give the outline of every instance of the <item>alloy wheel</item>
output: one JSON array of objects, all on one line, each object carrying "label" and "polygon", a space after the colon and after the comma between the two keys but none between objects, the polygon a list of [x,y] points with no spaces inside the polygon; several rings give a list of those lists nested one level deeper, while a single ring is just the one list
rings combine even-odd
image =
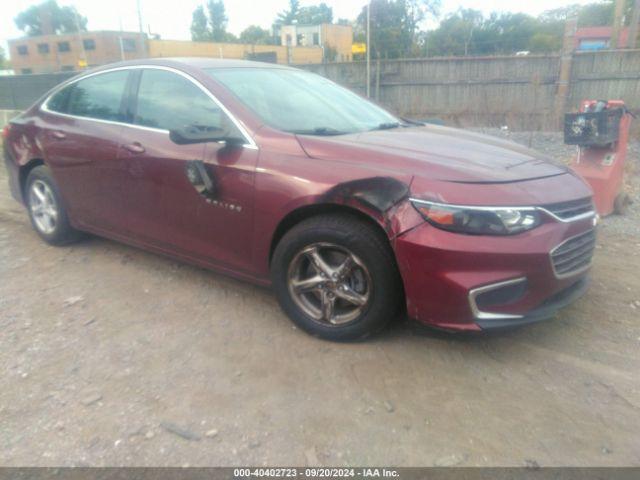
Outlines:
[{"label": "alloy wheel", "polygon": [[48,235],[52,234],[55,230],[57,225],[59,213],[57,204],[51,188],[43,180],[36,180],[31,183],[29,191],[29,206],[35,225],[43,234]]},{"label": "alloy wheel", "polygon": [[303,312],[317,322],[329,326],[343,325],[357,319],[369,305],[372,286],[371,276],[365,264],[352,252],[344,247],[329,243],[314,243],[304,248],[295,255],[289,266],[288,273],[288,288],[292,299]]}]

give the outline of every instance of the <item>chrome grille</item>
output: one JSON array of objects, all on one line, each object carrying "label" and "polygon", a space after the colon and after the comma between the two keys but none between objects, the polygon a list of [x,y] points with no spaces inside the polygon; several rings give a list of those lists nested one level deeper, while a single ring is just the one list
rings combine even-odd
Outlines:
[{"label": "chrome grille", "polygon": [[578,273],[588,268],[591,264],[596,242],[596,236],[595,229],[589,231],[566,240],[551,251],[552,266],[557,277],[561,278]]},{"label": "chrome grille", "polygon": [[593,203],[591,197],[586,198],[542,206],[542,207],[554,215],[564,220],[566,220],[594,211]]}]

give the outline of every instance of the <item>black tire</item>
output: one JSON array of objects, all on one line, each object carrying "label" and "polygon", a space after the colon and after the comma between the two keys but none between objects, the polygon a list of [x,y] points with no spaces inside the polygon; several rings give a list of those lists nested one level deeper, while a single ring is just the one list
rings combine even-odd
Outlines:
[{"label": "black tire", "polygon": [[631,199],[629,195],[625,192],[620,192],[616,197],[614,201],[614,212],[619,215],[624,215],[626,212],[629,204],[631,204]]},{"label": "black tire", "polygon": [[[49,244],[54,245],[62,245],[70,243],[79,239],[82,235],[71,226],[57,185],[52,176],[50,169],[44,165],[33,168],[28,175],[25,184],[25,201],[32,226],[39,236]],[[37,221],[34,213],[33,204],[31,193],[33,186],[37,183],[46,185],[50,192],[50,196],[57,214],[54,225],[50,231],[44,231]]]},{"label": "black tire", "polygon": [[[315,336],[332,341],[350,341],[362,339],[380,331],[396,317],[400,309],[402,298],[402,284],[393,253],[386,238],[376,227],[354,215],[348,214],[322,214],[305,220],[296,225],[284,235],[276,247],[271,264],[271,277],[277,298],[282,308],[297,326]],[[304,311],[294,299],[289,285],[290,271],[296,258],[308,247],[320,244],[331,244],[345,249],[361,262],[368,278],[367,303],[358,309],[357,317],[343,324],[335,325],[315,319]]]}]

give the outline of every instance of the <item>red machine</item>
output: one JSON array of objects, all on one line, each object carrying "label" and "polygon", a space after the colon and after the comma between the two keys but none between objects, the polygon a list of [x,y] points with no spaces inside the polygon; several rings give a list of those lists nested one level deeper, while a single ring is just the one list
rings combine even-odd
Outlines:
[{"label": "red machine", "polygon": [[586,180],[593,189],[596,209],[599,215],[605,216],[615,212],[622,215],[630,201],[630,197],[623,190],[624,167],[626,159],[632,114],[627,110],[623,101],[619,100],[602,101],[588,100],[583,102],[579,113],[566,114],[564,134],[566,144],[578,146],[578,152],[570,167]]}]

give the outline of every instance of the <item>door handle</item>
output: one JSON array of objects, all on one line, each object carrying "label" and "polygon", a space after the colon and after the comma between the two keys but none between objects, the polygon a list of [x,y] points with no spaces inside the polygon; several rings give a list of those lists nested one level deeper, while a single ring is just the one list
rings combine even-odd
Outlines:
[{"label": "door handle", "polygon": [[140,154],[145,152],[145,148],[138,142],[133,142],[132,144],[124,145],[123,147],[130,152],[136,154]]},{"label": "door handle", "polygon": [[66,134],[65,133],[61,131],[56,130],[52,132],[52,136],[57,139],[61,140],[66,138]]}]

